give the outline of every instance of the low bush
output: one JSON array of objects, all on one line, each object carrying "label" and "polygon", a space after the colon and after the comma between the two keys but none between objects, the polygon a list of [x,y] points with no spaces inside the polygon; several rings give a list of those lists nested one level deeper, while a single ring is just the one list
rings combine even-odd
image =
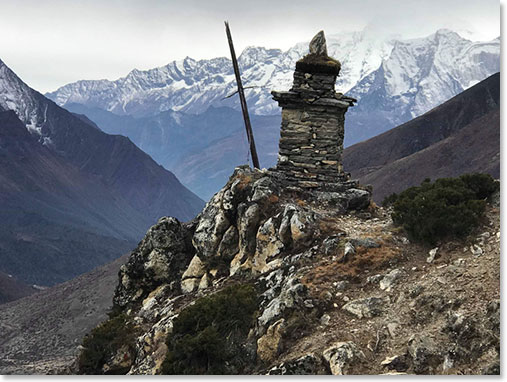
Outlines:
[{"label": "low bush", "polygon": [[194,304],[183,309],[173,323],[173,332],[169,334],[166,342],[168,347],[167,355],[162,366],[161,374],[190,374],[194,375],[205,374],[240,374],[245,372],[245,368],[253,362],[250,356],[243,346],[249,331],[253,324],[258,306],[256,289],[251,285],[234,285],[212,295],[200,298]]},{"label": "low bush", "polygon": [[[83,349],[80,354],[78,360],[79,374],[104,374],[103,365],[113,357],[119,349],[125,346],[130,350],[133,350],[135,345],[135,330],[132,324],[129,323],[127,315],[124,313],[113,312],[108,320],[102,323],[91,331],[90,334],[86,335],[82,342]],[[112,369],[108,370],[108,374],[124,374],[128,372],[128,368],[120,368],[118,369]]]},{"label": "low bush", "polygon": [[398,195],[394,194],[387,197],[383,204],[392,204],[393,208],[392,216],[394,223],[403,226],[412,240],[433,244],[446,237],[462,237],[470,233],[479,223],[480,219],[484,212],[486,202],[485,199],[492,195],[500,187],[490,175],[484,174],[467,174],[456,178],[441,178],[432,183],[428,178],[417,187],[411,187]]}]

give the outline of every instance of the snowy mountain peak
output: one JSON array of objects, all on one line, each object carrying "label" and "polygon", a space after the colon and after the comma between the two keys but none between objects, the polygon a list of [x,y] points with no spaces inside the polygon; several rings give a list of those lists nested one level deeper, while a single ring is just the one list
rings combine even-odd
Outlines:
[{"label": "snowy mountain peak", "polygon": [[238,64],[242,67],[249,67],[254,65],[258,63],[272,62],[278,58],[283,52],[279,49],[268,49],[261,47],[250,46],[245,48],[238,58]]},{"label": "snowy mountain peak", "polygon": [[[346,92],[363,98],[380,85],[387,98],[398,97],[404,105],[410,108],[409,115],[418,115],[499,70],[499,59],[500,45],[498,40],[487,42],[471,42],[450,29],[441,29],[427,37],[408,40],[396,39],[385,26],[371,24],[361,31],[327,35],[328,54],[341,61],[342,69],[336,84],[337,91]],[[197,113],[203,112],[211,105],[239,108],[237,97],[223,98],[235,90],[235,80],[230,59],[223,57],[206,60],[195,60],[188,57],[182,60],[172,62],[165,66],[145,71],[134,70],[126,77],[113,81],[83,81],[63,86],[48,96],[60,105],[68,103],[78,103],[107,110],[121,115],[146,116],[169,110]],[[291,87],[294,67],[297,60],[308,53],[308,42],[301,42],[286,51],[249,46],[242,51],[238,59],[250,110],[256,114],[272,114],[280,112],[270,95],[271,90],[287,90]]]},{"label": "snowy mountain peak", "polygon": [[43,129],[44,125],[46,121],[47,105],[41,104],[40,99],[44,97],[29,87],[4,63],[0,59],[0,108],[4,110],[11,110],[15,112],[20,120],[25,124],[30,133],[40,137],[41,143],[48,144],[52,141]]}]

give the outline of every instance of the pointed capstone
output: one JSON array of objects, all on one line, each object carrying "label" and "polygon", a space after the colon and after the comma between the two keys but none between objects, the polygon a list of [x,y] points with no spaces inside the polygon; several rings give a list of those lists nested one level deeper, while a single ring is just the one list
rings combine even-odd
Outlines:
[{"label": "pointed capstone", "polygon": [[[307,73],[311,74],[313,73],[328,74],[338,76],[341,66],[339,61],[328,56],[325,36],[323,31],[321,31],[315,35],[311,41],[309,47],[309,53],[305,56],[296,62],[296,71],[303,73]],[[335,81],[333,78],[333,85]]]},{"label": "pointed capstone", "polygon": [[327,50],[326,41],[324,33],[324,31],[319,31],[313,38],[310,43],[309,48],[310,54],[324,55],[327,56]]}]

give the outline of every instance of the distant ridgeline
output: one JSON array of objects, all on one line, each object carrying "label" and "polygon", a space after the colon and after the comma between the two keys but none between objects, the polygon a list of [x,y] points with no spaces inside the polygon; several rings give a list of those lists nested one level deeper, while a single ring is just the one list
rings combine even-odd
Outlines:
[{"label": "distant ridgeline", "polygon": [[[239,105],[234,97],[226,97],[235,86],[231,61],[224,57],[207,60],[194,60],[189,58],[145,71],[134,70],[126,76],[113,81],[103,80],[85,80],[65,85],[47,96],[71,111],[87,115],[107,133],[125,135],[162,165],[171,171],[190,189],[206,201],[221,188],[235,167],[246,163],[247,147]],[[363,31],[327,36],[327,48],[329,55],[340,60],[342,68],[336,80],[336,89],[358,100],[357,106],[349,109],[345,123],[344,147],[370,138],[421,115],[500,70],[500,39],[481,42],[469,41],[453,31],[443,29],[422,38],[407,40],[382,36],[369,26]],[[298,44],[286,51],[256,47],[247,47],[238,58],[252,121],[261,167],[269,168],[277,163],[280,111],[270,94],[271,89],[288,90],[293,83],[293,71],[296,61],[307,53],[307,44]]]}]

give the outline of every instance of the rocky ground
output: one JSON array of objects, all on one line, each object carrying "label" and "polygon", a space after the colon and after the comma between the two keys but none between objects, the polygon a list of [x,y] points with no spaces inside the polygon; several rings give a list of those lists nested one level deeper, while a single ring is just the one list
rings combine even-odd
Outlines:
[{"label": "rocky ground", "polygon": [[15,301],[0,305],[0,374],[51,374],[63,372],[71,365],[79,351],[78,348],[84,335],[107,317],[106,313],[111,306],[114,289],[117,283],[118,269],[129,257],[123,256],[117,260],[67,282]]},{"label": "rocky ground", "polygon": [[243,366],[239,370],[232,360],[229,372],[263,374],[372,374],[399,373],[432,374],[468,374],[497,373],[499,369],[499,326],[500,236],[499,201],[489,207],[483,223],[467,240],[442,242],[437,249],[410,243],[399,227],[393,225],[389,212],[368,202],[368,193],[358,188],[341,193],[315,193],[310,196],[279,188],[264,171],[237,170],[225,187],[209,202],[201,214],[192,222],[183,224],[172,218],[163,218],[152,228],[122,268],[114,302],[135,328],[134,346],[120,345],[95,372],[102,373],[156,374],[161,372],[167,349],[166,339],[180,313],[204,296],[211,296],[229,285],[252,283],[260,294],[255,322],[242,346]]},{"label": "rocky ground", "polygon": [[[278,359],[281,363],[269,372],[278,373],[286,365],[311,354],[317,357],[333,351],[340,355],[329,361],[332,373],[334,361],[343,374],[378,374],[398,372],[424,374],[474,374],[491,373],[499,369],[500,244],[499,209],[490,205],[485,223],[476,236],[464,242],[448,242],[439,247],[433,260],[427,248],[412,244],[397,232],[387,214],[380,212],[380,217],[366,220],[352,216],[345,216],[337,220],[349,237],[375,238],[381,247],[356,251],[352,257],[372,256],[368,266],[349,270],[335,259],[324,256],[302,277],[314,297],[327,299],[329,308],[322,315],[318,324],[306,335],[281,353]],[[350,346],[355,352],[348,350]]]}]

